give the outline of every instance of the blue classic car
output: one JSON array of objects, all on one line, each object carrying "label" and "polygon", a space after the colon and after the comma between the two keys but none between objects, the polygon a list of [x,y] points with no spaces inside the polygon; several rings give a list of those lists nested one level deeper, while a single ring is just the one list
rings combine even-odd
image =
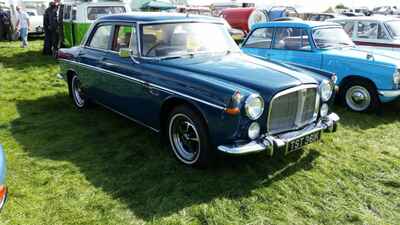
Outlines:
[{"label": "blue classic car", "polygon": [[6,164],[4,152],[1,145],[0,146],[0,210],[2,209],[6,201],[7,197],[7,188],[5,184],[6,168]]},{"label": "blue classic car", "polygon": [[334,131],[339,117],[334,113],[330,113],[328,103],[333,96],[334,78],[331,73],[314,73],[298,68],[267,62],[243,54],[230,36],[224,22],[219,18],[176,14],[132,13],[132,14],[104,16],[95,22],[80,46],[67,49],[61,49],[58,53],[61,70],[60,77],[67,81],[73,102],[78,109],[86,107],[89,102],[94,102],[143,125],[157,132],[165,134],[173,152],[178,160],[187,165],[204,166],[209,163],[217,151],[233,154],[242,154],[265,151],[270,154],[276,151],[291,152],[320,139],[322,131]]},{"label": "blue classic car", "polygon": [[340,88],[339,95],[342,102],[352,110],[361,112],[371,110],[379,106],[380,102],[389,102],[394,100],[400,96],[400,56],[392,52],[374,51],[367,51],[356,47],[352,41],[345,32],[342,27],[334,23],[303,21],[293,21],[289,22],[276,22],[257,24],[254,26],[252,31],[242,46],[242,50],[250,55],[259,57],[264,59],[273,60],[326,70],[335,73],[338,78],[338,84]]}]

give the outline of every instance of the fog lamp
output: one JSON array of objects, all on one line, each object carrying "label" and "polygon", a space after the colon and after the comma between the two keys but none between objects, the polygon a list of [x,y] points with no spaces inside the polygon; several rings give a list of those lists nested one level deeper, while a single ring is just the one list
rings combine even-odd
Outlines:
[{"label": "fog lamp", "polygon": [[322,117],[326,117],[328,114],[329,109],[328,104],[324,103],[325,104],[322,104],[320,111],[320,116]]},{"label": "fog lamp", "polygon": [[260,135],[260,125],[256,122],[254,122],[249,126],[248,133],[249,138],[253,140],[259,137]]}]

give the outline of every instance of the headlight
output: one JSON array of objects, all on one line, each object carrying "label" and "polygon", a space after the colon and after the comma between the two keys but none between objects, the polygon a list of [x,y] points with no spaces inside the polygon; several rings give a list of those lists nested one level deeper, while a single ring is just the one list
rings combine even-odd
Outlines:
[{"label": "headlight", "polygon": [[264,109],[264,101],[262,97],[257,94],[252,94],[246,99],[245,104],[245,110],[246,114],[251,120],[255,120],[259,118],[262,114]]},{"label": "headlight", "polygon": [[333,83],[328,80],[324,80],[320,85],[319,89],[320,91],[322,101],[326,102],[327,101],[332,97],[333,91]]},{"label": "headlight", "polygon": [[397,69],[393,76],[393,83],[396,85],[400,84],[400,71],[398,70]]},{"label": "headlight", "polygon": [[324,103],[321,107],[320,112],[320,116],[322,117],[326,117],[328,114],[329,109],[328,104]]},{"label": "headlight", "polygon": [[249,138],[253,140],[259,137],[260,133],[260,125],[256,122],[252,122],[248,130],[248,134]]}]

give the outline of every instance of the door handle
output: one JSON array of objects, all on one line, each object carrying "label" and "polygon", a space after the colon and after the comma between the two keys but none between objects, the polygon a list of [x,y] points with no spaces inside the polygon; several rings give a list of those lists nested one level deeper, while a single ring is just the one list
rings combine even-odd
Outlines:
[{"label": "door handle", "polygon": [[108,62],[103,61],[102,64],[105,66],[110,67],[114,67],[115,65],[115,64]]}]

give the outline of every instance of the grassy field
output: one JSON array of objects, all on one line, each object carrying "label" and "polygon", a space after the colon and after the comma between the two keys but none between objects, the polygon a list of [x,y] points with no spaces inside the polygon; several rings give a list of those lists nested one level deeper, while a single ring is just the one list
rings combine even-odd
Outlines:
[{"label": "grassy field", "polygon": [[380,114],[356,114],[337,106],[336,110],[342,119],[338,133],[325,135],[322,142],[310,146],[285,158],[279,157],[270,158],[262,154],[236,158],[221,158],[215,167],[208,170],[195,170],[180,165],[160,142],[158,135],[100,107],[95,107],[84,112],[75,111],[67,95],[66,85],[55,77],[58,70],[56,60],[41,55],[41,40],[31,42],[30,49],[20,49],[18,43],[0,42],[0,143],[4,145],[8,160],[8,183],[10,191],[9,200],[4,211],[0,215],[0,224],[28,225],[33,224],[176,224],[400,224],[400,103],[386,105]]}]

